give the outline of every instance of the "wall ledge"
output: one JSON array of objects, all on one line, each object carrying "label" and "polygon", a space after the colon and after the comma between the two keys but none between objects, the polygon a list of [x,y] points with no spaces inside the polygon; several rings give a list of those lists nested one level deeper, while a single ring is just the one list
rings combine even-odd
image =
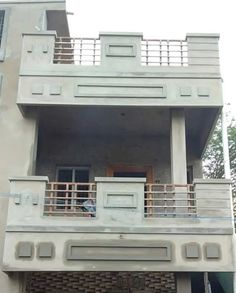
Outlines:
[{"label": "wall ledge", "polygon": [[10,177],[9,180],[10,182],[15,181],[43,181],[48,182],[49,180],[47,176],[17,176],[15,177]]}]

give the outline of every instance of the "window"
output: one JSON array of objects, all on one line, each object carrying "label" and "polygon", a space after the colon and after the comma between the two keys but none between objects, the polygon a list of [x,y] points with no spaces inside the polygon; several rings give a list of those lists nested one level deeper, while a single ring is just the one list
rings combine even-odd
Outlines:
[{"label": "window", "polygon": [[3,32],[4,21],[5,15],[5,10],[0,10],[0,47],[1,47]]},{"label": "window", "polygon": [[57,196],[56,205],[56,209],[67,212],[80,212],[88,215],[89,216],[94,217],[96,212],[96,207],[95,202],[94,193],[91,189],[91,185],[89,183],[89,167],[59,167],[57,170],[57,190],[56,198]]},{"label": "window", "polygon": [[9,8],[5,8],[7,9],[1,9],[0,12],[0,61],[3,61],[5,56],[6,41],[7,37],[7,23],[9,15]]},{"label": "window", "polygon": [[89,169],[85,167],[59,167],[57,171],[57,180],[58,182],[77,183],[88,183],[89,181]]}]

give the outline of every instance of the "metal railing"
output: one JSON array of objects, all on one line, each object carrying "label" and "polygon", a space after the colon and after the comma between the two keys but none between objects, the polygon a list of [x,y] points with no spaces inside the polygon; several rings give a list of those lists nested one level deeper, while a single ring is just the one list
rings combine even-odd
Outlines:
[{"label": "metal railing", "polygon": [[146,39],[141,42],[141,64],[147,66],[188,66],[188,46],[186,41],[182,40],[168,40],[150,39]]},{"label": "metal railing", "polygon": [[49,216],[65,216],[88,217],[96,217],[96,183],[73,183],[55,182],[51,182],[47,184],[46,193],[44,205],[44,215]]},{"label": "metal railing", "polygon": [[187,216],[191,217],[196,216],[197,212],[196,199],[195,193],[193,185],[183,185],[161,184],[146,184],[145,187],[144,212],[144,216],[147,218],[164,217]]},{"label": "metal railing", "polygon": [[[56,182],[51,182],[47,184],[46,193],[44,204],[44,215],[49,216],[64,216],[87,217],[96,217],[96,200],[97,194],[96,187],[96,183],[78,183]],[[193,185],[183,185],[161,184],[146,184],[144,194],[144,217],[147,218],[166,217],[185,216],[191,217],[192,216],[196,216],[197,210],[195,193]]]},{"label": "metal railing", "polygon": [[58,37],[55,42],[54,53],[54,58],[53,63],[65,64],[88,65],[100,65],[100,47],[101,47],[99,39],[87,38],[76,38],[62,37]]}]

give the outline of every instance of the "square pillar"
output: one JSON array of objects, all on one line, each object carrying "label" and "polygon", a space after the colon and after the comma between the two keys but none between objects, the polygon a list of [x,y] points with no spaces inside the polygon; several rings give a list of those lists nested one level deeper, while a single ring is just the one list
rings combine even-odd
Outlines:
[{"label": "square pillar", "polygon": [[[171,112],[171,137],[170,141],[171,145],[170,144],[171,154],[171,174],[172,184],[177,185],[187,185],[187,174],[186,151],[186,145],[185,122],[185,116],[184,109],[173,109]],[[175,186],[174,188],[175,196],[174,194],[175,200],[175,210],[176,216],[183,217],[188,214],[188,203],[187,199],[188,197],[187,186]]]},{"label": "square pillar", "polygon": [[177,293],[191,293],[191,277],[189,273],[176,273],[176,288]]},{"label": "square pillar", "polygon": [[170,141],[171,145],[170,147],[171,151],[171,173],[172,183],[175,184],[187,184],[187,177],[186,148],[186,144],[185,121],[185,116],[184,109],[173,109],[171,112],[171,137]]}]

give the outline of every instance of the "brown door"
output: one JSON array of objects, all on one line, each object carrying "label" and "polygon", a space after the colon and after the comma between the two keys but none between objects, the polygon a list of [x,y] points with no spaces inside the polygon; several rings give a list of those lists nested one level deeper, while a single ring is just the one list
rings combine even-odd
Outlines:
[{"label": "brown door", "polygon": [[118,164],[116,165],[112,165],[107,168],[107,176],[110,177],[135,177],[139,178],[142,177],[146,177],[147,183],[153,183],[153,170],[152,166],[138,166],[132,165]]}]

